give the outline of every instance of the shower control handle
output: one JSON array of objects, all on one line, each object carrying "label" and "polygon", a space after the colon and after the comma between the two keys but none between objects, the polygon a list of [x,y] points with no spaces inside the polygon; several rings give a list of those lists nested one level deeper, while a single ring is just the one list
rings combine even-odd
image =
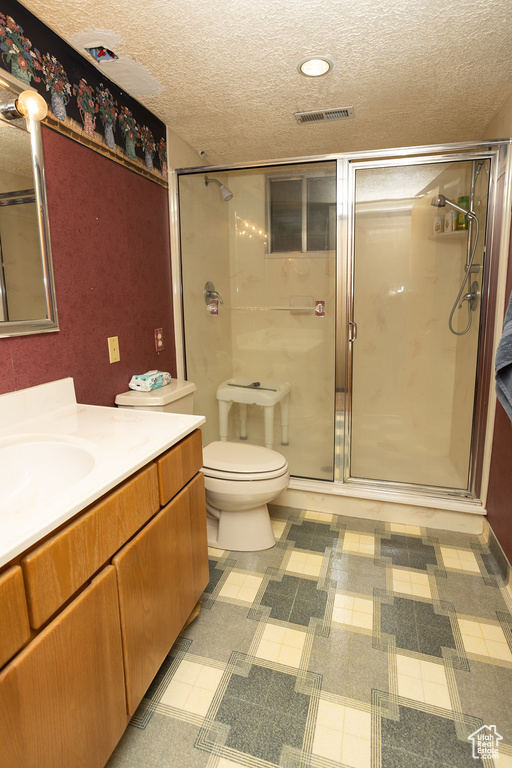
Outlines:
[{"label": "shower control handle", "polygon": [[350,321],[348,322],[349,330],[348,341],[350,342],[354,342],[357,338],[357,332],[358,330],[357,325],[354,321]]},{"label": "shower control handle", "polygon": [[468,301],[471,311],[475,311],[478,304],[478,300],[480,295],[479,287],[480,288],[478,281],[474,281],[471,286],[471,291],[467,293],[463,296],[458,308],[462,308],[464,301]]},{"label": "shower control handle", "polygon": [[216,291],[214,286],[212,282],[208,281],[205,285],[204,290],[204,299],[207,306],[211,300],[218,300],[222,305],[223,303],[222,296]]}]

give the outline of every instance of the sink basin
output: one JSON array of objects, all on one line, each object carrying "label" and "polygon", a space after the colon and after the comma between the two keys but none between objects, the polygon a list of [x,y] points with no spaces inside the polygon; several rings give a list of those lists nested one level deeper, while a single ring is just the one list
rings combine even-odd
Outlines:
[{"label": "sink basin", "polygon": [[86,448],[65,441],[54,439],[25,439],[19,440],[13,439],[0,443],[0,509],[8,511],[26,505],[32,508],[40,501],[47,500],[57,493],[70,487],[88,475],[95,465],[95,458]]}]

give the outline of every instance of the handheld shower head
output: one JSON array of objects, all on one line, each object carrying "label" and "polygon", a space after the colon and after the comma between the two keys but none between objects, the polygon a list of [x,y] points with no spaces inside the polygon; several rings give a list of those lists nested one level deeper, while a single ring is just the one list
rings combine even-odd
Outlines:
[{"label": "handheld shower head", "polygon": [[223,200],[227,202],[233,198],[233,193],[224,185],[216,179],[205,176],[205,185],[208,186],[208,184],[212,182],[217,184],[219,186]]},{"label": "handheld shower head", "polygon": [[460,213],[461,213],[471,218],[476,218],[476,214],[472,211],[464,209],[463,207],[446,198],[444,195],[440,194],[431,199],[431,205],[435,207],[443,207],[448,204],[450,206]]}]

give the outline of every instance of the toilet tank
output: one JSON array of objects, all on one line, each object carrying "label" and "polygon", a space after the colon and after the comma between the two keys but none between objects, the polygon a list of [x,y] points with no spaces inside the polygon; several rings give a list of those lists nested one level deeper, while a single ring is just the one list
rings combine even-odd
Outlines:
[{"label": "toilet tank", "polygon": [[147,392],[131,390],[117,395],[115,399],[116,405],[121,408],[133,408],[141,410],[149,410],[173,413],[193,414],[193,394],[196,389],[195,383],[178,379],[172,379],[170,384]]}]

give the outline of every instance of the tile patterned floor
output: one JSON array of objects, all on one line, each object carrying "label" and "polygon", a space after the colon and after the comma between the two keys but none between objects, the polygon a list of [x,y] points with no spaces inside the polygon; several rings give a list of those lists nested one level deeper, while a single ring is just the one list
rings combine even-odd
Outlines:
[{"label": "tile patterned floor", "polygon": [[[506,564],[494,540],[487,544],[480,537],[339,517],[316,512],[274,507],[271,514],[278,546],[262,553],[245,553],[210,550],[210,580],[199,617],[181,635],[157,675],[108,764],[108,768],[365,768],[464,768],[481,764],[487,768],[512,768],[512,601],[504,585]],[[488,754],[473,755],[479,743],[488,746]]]}]

